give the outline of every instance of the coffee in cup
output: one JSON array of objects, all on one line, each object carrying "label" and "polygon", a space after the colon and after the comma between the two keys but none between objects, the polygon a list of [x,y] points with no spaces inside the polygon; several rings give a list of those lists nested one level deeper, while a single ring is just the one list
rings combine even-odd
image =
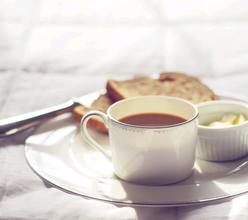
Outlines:
[{"label": "coffee in cup", "polygon": [[[105,155],[108,159],[112,160],[115,174],[120,178],[126,181],[140,184],[157,185],[169,184],[181,181],[191,175],[195,160],[195,150],[197,138],[197,122],[198,110],[193,104],[186,100],[174,97],[160,96],[140,96],[119,101],[110,106],[106,114],[99,111],[91,111],[84,116],[81,121],[81,134],[88,143]],[[102,118],[109,130],[109,138],[111,149],[111,156],[88,134],[87,122],[90,118],[96,116]]]}]

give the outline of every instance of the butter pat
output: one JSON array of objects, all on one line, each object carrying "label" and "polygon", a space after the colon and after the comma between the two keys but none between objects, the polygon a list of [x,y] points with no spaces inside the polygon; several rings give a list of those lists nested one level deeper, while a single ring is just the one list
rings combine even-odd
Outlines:
[{"label": "butter pat", "polygon": [[221,119],[218,121],[214,121],[207,125],[207,126],[217,128],[222,128],[229,127],[231,126],[240,124],[246,121],[246,119],[244,115],[242,114],[237,115],[235,114],[227,114],[223,115]]},{"label": "butter pat", "polygon": [[240,124],[246,121],[246,117],[245,119],[244,115],[240,114],[235,121],[235,124]]},{"label": "butter pat", "polygon": [[219,128],[223,128],[233,126],[229,123],[225,123],[217,121],[213,121],[215,122],[211,122],[208,126],[210,127]]},{"label": "butter pat", "polygon": [[234,124],[237,118],[237,115],[233,114],[227,114],[223,116],[220,121],[221,122],[223,123]]}]

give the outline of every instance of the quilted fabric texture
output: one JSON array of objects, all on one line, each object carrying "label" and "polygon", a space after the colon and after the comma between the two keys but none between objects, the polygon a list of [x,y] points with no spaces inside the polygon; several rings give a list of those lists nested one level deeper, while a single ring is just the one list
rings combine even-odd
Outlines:
[{"label": "quilted fabric texture", "polygon": [[[239,0],[200,1],[192,0],[187,1],[173,0],[129,0],[125,1],[113,0],[74,0],[70,1],[62,0],[0,0],[0,118],[11,116],[61,103],[74,96],[79,96],[104,88],[105,82],[109,77],[124,76],[128,77],[135,74],[153,74],[165,70],[173,70],[186,72],[199,77],[215,91],[219,90],[233,92],[239,95],[248,95],[247,83],[248,79],[248,2]],[[81,197],[65,193],[44,182],[31,171],[24,158],[24,140],[31,133],[27,132],[9,139],[0,140],[0,219],[37,220],[51,219],[55,220],[82,219],[166,219],[170,220],[179,219],[248,219],[248,198],[246,194],[232,200],[213,205],[175,208],[142,208],[120,207],[110,204],[85,199]]]}]

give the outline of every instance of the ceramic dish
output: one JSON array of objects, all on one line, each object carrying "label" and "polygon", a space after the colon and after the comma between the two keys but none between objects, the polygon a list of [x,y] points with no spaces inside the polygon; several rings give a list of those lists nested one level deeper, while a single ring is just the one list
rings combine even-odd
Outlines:
[{"label": "ceramic dish", "polygon": [[198,105],[199,113],[199,121],[198,132],[199,140],[197,145],[196,152],[197,157],[205,160],[216,161],[222,161],[233,160],[239,158],[248,154],[248,120],[240,124],[221,128],[217,127],[210,127],[203,124],[208,124],[213,121],[218,121],[223,115],[228,114],[235,114],[237,115],[242,114],[246,118],[248,118],[248,104],[241,102],[225,100],[221,100],[219,101],[212,101],[204,103]]},{"label": "ceramic dish", "polygon": [[[203,160],[197,159],[194,168],[194,172],[189,178],[182,182],[176,184],[161,186],[146,186],[128,183],[117,178],[113,173],[112,164],[100,153],[96,151],[84,143],[78,132],[78,128],[70,117],[65,115],[54,119],[40,126],[34,134],[27,139],[25,149],[26,158],[30,166],[40,177],[63,190],[81,195],[85,197],[113,203],[121,205],[137,206],[158,207],[180,206],[191,205],[215,202],[235,196],[248,191],[248,157],[243,158],[232,162],[220,163],[208,162]],[[108,150],[108,137],[94,132],[91,134]],[[100,93],[95,93],[85,97],[85,103],[89,103]]]}]

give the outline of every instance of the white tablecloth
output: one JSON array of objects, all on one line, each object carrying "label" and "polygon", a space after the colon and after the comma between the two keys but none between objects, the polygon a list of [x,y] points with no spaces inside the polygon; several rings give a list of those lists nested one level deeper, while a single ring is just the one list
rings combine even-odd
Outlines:
[{"label": "white tablecloth", "polygon": [[[114,0],[75,0],[71,1],[63,0],[22,0],[0,0],[0,118],[15,115],[61,103],[74,96],[80,96],[89,92],[104,88],[105,83],[108,78],[116,76],[127,76],[142,73],[152,74],[165,70],[177,70],[190,73],[203,79],[212,89],[226,91],[248,96],[248,13],[248,3],[244,1],[223,0],[217,1],[143,0],[122,1]],[[24,141],[29,133],[24,133],[15,137],[0,141],[0,219],[23,220],[40,220],[51,219],[55,220],[82,219],[161,219],[165,220],[184,219],[196,220],[201,219],[227,219],[234,220],[248,219],[248,193],[228,201],[213,205],[171,208],[142,208],[120,207],[107,203],[90,200],[63,192],[44,182],[31,171],[24,158]]]}]

